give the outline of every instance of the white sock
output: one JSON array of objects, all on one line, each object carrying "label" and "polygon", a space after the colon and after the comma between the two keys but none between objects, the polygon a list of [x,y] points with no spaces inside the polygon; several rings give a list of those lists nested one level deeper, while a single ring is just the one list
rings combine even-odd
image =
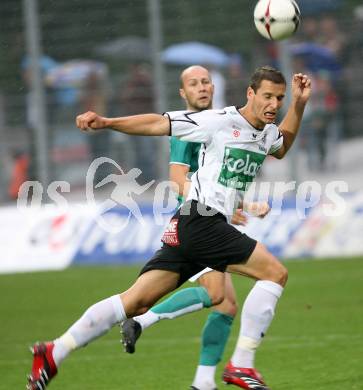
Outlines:
[{"label": "white sock", "polygon": [[134,317],[133,319],[138,322],[139,322],[143,330],[147,328],[160,320],[160,316],[150,310],[147,311],[147,312],[139,316]]},{"label": "white sock", "polygon": [[215,383],[215,376],[216,366],[209,366],[199,365],[196,372],[192,386],[196,387],[200,390],[209,390],[216,389],[217,387]]},{"label": "white sock", "polygon": [[283,291],[283,287],[275,282],[269,281],[258,281],[247,296],[242,309],[241,318],[241,326],[239,336],[236,347],[231,359],[233,365],[237,367],[253,368],[256,350],[260,344],[274,316],[276,305]]},{"label": "white sock", "polygon": [[115,295],[99,302],[90,307],[82,316],[82,317],[71,326],[64,335],[54,341],[53,358],[57,367],[68,355],[72,351],[85,345],[104,334],[116,324],[126,319],[126,317],[120,295]]}]

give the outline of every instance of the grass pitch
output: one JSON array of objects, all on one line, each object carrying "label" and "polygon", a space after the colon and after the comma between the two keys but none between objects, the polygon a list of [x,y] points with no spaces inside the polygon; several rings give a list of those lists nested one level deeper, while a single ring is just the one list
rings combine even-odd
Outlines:
[{"label": "grass pitch", "polygon": [[[273,390],[320,390],[363,389],[363,258],[354,259],[319,261],[288,261],[289,283],[280,301],[275,319],[257,355],[257,366]],[[16,390],[25,388],[26,374],[30,372],[31,356],[27,349],[34,341],[52,339],[61,334],[93,303],[127,288],[136,277],[140,267],[74,267],[61,272],[50,272],[0,276],[0,331],[1,336],[0,373],[0,389]],[[163,321],[148,330],[140,337],[135,355],[124,354],[119,341],[119,331],[117,327],[87,347],[72,354],[63,364],[59,374],[51,384],[49,389],[86,390],[185,390],[190,386],[198,360],[200,334],[207,314],[205,310],[171,321]],[[233,351],[239,327],[239,314],[233,326],[233,330],[217,374],[219,390],[225,388],[219,379],[223,366]],[[234,276],[240,306],[253,283],[245,278]]]}]

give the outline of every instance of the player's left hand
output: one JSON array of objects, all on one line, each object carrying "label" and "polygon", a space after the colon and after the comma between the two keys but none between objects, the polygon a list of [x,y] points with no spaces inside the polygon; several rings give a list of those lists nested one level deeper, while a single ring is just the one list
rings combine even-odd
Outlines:
[{"label": "player's left hand", "polygon": [[311,81],[310,79],[307,75],[300,73],[296,74],[294,74],[292,80],[292,97],[297,101],[305,104],[308,100],[310,98],[311,92]]},{"label": "player's left hand", "polygon": [[251,202],[247,204],[244,209],[249,215],[261,218],[263,218],[269,213],[271,209],[268,203],[266,202]]},{"label": "player's left hand", "polygon": [[248,217],[243,211],[243,209],[239,208],[240,209],[236,209],[231,219],[231,223],[235,225],[240,225],[244,226],[246,225],[248,221]]}]

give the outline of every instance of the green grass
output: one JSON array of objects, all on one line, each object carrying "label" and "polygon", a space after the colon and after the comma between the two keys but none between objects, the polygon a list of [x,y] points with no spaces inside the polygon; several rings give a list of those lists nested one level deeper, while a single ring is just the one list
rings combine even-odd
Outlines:
[{"label": "green grass", "polygon": [[[318,261],[286,261],[289,272],[289,283],[279,304],[276,317],[257,355],[257,365],[273,390],[363,389],[363,260],[358,259]],[[92,303],[126,289],[135,278],[140,267],[79,267],[57,272],[10,275],[0,275],[0,335],[0,389],[15,390],[25,388],[25,378],[30,368],[31,356],[26,347],[37,340],[51,339],[59,335],[85,311]],[[148,390],[186,390],[191,383],[198,360],[199,338],[207,312],[202,311],[173,321],[164,321],[146,331],[137,345],[137,351],[133,356],[123,353],[119,341],[118,329],[114,328],[110,333],[83,349],[75,352],[62,366],[59,375],[49,387],[53,390],[61,389],[74,390]],[[223,365],[232,353],[238,332],[239,315],[234,324],[232,334],[217,374],[219,388],[224,388],[219,379]],[[246,278],[233,276],[241,306],[243,299],[252,285]]]}]

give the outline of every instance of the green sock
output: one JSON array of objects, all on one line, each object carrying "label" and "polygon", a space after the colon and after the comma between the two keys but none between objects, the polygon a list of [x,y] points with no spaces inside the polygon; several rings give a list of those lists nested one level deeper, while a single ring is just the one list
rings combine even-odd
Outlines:
[{"label": "green sock", "polygon": [[192,287],[183,289],[175,293],[167,299],[159,304],[154,306],[150,309],[153,313],[158,314],[159,318],[161,319],[165,318],[170,319],[183,315],[187,313],[202,309],[204,307],[211,307],[212,303],[208,294],[207,290],[203,287]]},{"label": "green sock", "polygon": [[209,315],[203,330],[202,337],[202,343],[199,364],[205,366],[216,366],[220,362],[231,330],[231,326],[233,321],[233,317],[229,315],[216,311],[212,311]]}]

